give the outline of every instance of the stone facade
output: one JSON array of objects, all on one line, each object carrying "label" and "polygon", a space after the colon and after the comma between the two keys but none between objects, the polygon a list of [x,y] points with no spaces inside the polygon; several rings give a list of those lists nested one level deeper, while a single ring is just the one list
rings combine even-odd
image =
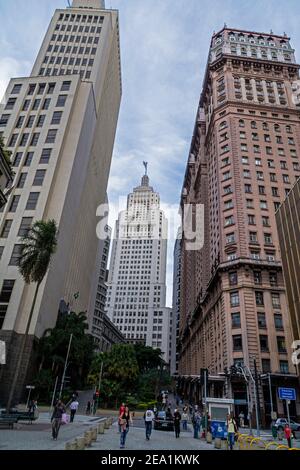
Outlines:
[{"label": "stone facade", "polygon": [[[181,200],[182,208],[187,204],[205,204],[204,248],[196,252],[186,250],[187,239],[183,239],[182,266],[182,284],[180,320],[180,354],[179,375],[199,377],[200,368],[208,368],[210,375],[210,393],[222,394],[235,399],[235,412],[247,411],[245,382],[229,376],[230,367],[236,363],[243,363],[253,370],[255,358],[261,379],[259,387],[261,414],[263,420],[270,421],[270,400],[266,374],[271,373],[272,393],[275,409],[280,416],[285,413],[282,402],[277,398],[277,386],[297,386],[297,377],[291,359],[291,347],[292,339],[275,216],[276,211],[300,174],[300,110],[294,99],[293,84],[299,77],[299,66],[295,63],[294,52],[287,36],[268,35],[224,28],[212,38],[208,64],[185,177]],[[300,413],[299,394],[292,412],[294,417]]]}]

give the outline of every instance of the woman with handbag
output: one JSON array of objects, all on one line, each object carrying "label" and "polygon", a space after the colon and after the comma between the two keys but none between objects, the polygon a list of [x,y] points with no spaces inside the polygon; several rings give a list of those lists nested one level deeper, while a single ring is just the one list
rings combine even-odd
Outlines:
[{"label": "woman with handbag", "polygon": [[58,435],[60,427],[62,423],[62,419],[64,414],[66,413],[66,409],[63,403],[59,400],[55,406],[51,419],[52,427],[52,436],[54,440],[57,440]]},{"label": "woman with handbag", "polygon": [[121,429],[120,442],[120,449],[124,449],[125,447],[126,438],[129,431],[129,423],[132,424],[132,419],[130,411],[129,413],[129,409],[126,405],[124,412],[119,416],[119,425]]},{"label": "woman with handbag", "polygon": [[230,449],[231,450],[233,450],[234,445],[235,441],[235,434],[237,431],[238,430],[236,422],[232,414],[227,416],[227,426],[228,438]]}]

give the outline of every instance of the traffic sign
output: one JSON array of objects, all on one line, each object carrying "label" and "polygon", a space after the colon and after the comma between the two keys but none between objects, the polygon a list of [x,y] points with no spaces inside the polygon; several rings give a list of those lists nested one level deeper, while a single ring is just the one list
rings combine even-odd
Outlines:
[{"label": "traffic sign", "polygon": [[29,385],[25,387],[27,388],[25,389],[34,390],[35,388],[35,386],[31,386]]},{"label": "traffic sign", "polygon": [[283,400],[291,400],[295,401],[296,399],[296,392],[294,388],[278,388],[278,390],[279,398]]}]

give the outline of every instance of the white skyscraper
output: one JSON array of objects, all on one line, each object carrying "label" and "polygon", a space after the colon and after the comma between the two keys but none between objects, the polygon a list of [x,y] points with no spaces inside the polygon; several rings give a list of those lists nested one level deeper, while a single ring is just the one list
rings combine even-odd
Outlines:
[{"label": "white skyscraper", "polygon": [[7,343],[7,365],[1,368],[0,387],[1,401],[5,401],[13,375],[21,339],[26,327],[36,285],[26,285],[18,271],[18,259],[21,237],[35,220],[55,219],[58,225],[59,232],[57,253],[53,257],[50,268],[41,286],[32,321],[18,389],[22,390],[28,367],[35,362],[30,360],[34,340],[40,338],[46,329],[55,327],[59,305],[62,299],[72,309],[78,312],[87,310],[90,300],[97,250],[99,242],[96,235],[96,210],[98,205],[105,202],[107,186],[121,97],[121,77],[119,39],[118,12],[114,10],[105,10],[103,0],[74,0],[71,8],[56,10],[51,21],[30,76],[11,80],[0,108],[0,132],[12,154],[13,169],[15,173],[14,187],[0,215],[0,339]]},{"label": "white skyscraper", "polygon": [[108,289],[107,309],[108,315],[125,336],[128,342],[140,342],[163,351],[165,361],[169,362],[169,349],[171,309],[166,308],[166,268],[167,246],[167,221],[160,207],[160,197],[149,184],[147,169],[140,186],[134,189],[128,196],[127,207],[125,211],[120,212],[116,225],[111,256]]}]

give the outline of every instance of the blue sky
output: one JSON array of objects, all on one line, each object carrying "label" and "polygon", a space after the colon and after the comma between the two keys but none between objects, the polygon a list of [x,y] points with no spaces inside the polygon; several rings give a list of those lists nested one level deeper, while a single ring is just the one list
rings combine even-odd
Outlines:
[{"label": "blue sky", "polygon": [[[106,0],[106,7],[119,9],[122,59],[123,95],[109,186],[109,199],[113,202],[125,195],[137,184],[143,171],[142,162],[146,159],[149,163],[149,176],[154,187],[160,192],[162,201],[166,204],[178,204],[202,83],[212,33],[222,28],[225,23],[231,27],[266,32],[272,30],[279,35],[285,32],[292,37],[292,45],[300,51],[300,2],[296,0],[281,2],[276,0],[161,0]],[[13,76],[25,76],[29,74],[46,29],[55,8],[65,8],[67,0],[0,0],[0,96],[4,93],[9,78]],[[168,305],[171,301],[173,239],[169,244],[168,271]]]}]

